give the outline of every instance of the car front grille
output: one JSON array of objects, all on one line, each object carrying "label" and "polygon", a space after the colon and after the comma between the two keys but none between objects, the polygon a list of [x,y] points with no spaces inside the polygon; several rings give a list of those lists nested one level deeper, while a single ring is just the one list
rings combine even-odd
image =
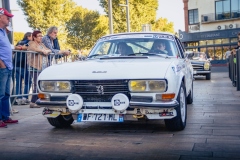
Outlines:
[{"label": "car front grille", "polygon": [[198,65],[192,64],[194,70],[203,70],[204,68],[204,66],[202,65]]},{"label": "car front grille", "polygon": [[74,81],[74,92],[75,94],[79,94],[83,98],[84,102],[111,102],[112,97],[116,94],[118,93],[122,93],[129,97],[130,97],[129,93],[128,84],[128,80],[76,80],[78,81]]}]

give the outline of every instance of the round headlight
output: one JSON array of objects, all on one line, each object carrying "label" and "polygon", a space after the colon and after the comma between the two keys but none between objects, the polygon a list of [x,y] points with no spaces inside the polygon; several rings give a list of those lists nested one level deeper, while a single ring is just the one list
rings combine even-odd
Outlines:
[{"label": "round headlight", "polygon": [[210,63],[209,62],[205,62],[204,65],[204,70],[209,70],[210,68]]},{"label": "round headlight", "polygon": [[146,81],[136,80],[138,81],[130,81],[129,84],[130,91],[145,91],[146,89]]},{"label": "round headlight", "polygon": [[149,90],[152,91],[165,91],[165,82],[163,81],[150,81],[148,82],[149,86]]}]

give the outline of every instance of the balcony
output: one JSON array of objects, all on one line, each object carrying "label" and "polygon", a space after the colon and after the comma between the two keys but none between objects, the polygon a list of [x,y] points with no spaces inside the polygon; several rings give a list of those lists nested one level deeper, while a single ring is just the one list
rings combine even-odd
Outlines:
[{"label": "balcony", "polygon": [[229,13],[231,12],[215,13],[217,14],[213,13],[205,14],[201,15],[201,22],[204,23],[209,23],[223,21],[227,21],[236,19],[240,19],[240,12],[239,12],[235,11],[237,12],[233,12]]}]

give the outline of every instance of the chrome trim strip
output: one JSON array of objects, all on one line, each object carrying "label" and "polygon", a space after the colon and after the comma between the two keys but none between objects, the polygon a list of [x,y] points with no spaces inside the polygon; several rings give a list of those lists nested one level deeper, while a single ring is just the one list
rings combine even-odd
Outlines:
[{"label": "chrome trim strip", "polygon": [[152,108],[171,108],[175,107],[174,108],[178,106],[180,104],[175,100],[171,101],[169,101],[163,102],[165,101],[155,102],[150,103],[140,102],[136,102],[130,101],[130,107],[134,107],[145,108],[151,107]]}]

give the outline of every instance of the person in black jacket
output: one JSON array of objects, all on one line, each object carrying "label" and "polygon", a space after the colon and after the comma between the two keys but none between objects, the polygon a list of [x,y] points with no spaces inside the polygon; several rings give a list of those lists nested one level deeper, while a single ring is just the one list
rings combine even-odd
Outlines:
[{"label": "person in black jacket", "polygon": [[[31,87],[31,83],[32,83],[29,72],[28,73],[27,62],[27,56],[25,52],[17,52],[15,55],[13,62],[14,70],[16,74],[15,76],[16,78],[16,95],[27,94],[28,94]],[[28,46],[28,43],[31,39],[32,41],[32,33],[30,32],[26,32],[22,40],[18,42],[16,46]],[[26,104],[29,103],[28,96],[20,96],[18,97],[17,97],[16,101],[18,104],[18,105],[22,104]],[[22,86],[24,80],[24,91],[22,91]]]}]

